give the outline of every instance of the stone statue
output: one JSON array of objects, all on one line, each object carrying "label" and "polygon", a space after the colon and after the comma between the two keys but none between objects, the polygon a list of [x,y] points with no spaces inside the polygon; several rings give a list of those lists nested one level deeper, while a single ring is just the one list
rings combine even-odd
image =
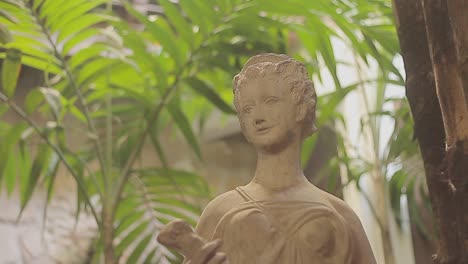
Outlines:
[{"label": "stone statue", "polygon": [[186,224],[179,222],[169,224],[161,233],[159,241],[180,251],[186,257],[186,263],[195,264],[212,264],[219,263],[242,264],[256,263],[261,264],[372,264],[376,263],[367,238],[358,217],[343,201],[325,192],[308,182],[302,171],[300,162],[301,146],[304,139],[316,130],[314,123],[315,119],[316,95],[311,81],[303,64],[285,55],[269,54],[262,54],[253,57],[247,61],[242,70],[233,80],[234,92],[234,102],[242,131],[247,141],[253,145],[257,152],[257,164],[255,174],[251,182],[247,185],[238,187],[217,197],[207,205],[198,223],[195,232]]}]

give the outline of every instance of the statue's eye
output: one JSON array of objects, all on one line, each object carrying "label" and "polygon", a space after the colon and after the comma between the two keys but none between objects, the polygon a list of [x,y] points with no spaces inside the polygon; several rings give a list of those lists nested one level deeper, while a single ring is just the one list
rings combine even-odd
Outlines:
[{"label": "statue's eye", "polygon": [[270,105],[275,103],[278,102],[278,98],[274,97],[268,97],[265,101],[266,104]]},{"label": "statue's eye", "polygon": [[248,114],[252,112],[253,108],[252,106],[247,106],[243,108],[243,113]]}]

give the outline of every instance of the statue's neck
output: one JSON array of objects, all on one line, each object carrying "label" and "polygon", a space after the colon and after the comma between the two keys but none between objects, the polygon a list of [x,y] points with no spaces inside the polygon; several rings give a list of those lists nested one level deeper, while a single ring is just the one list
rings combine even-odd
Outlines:
[{"label": "statue's neck", "polygon": [[259,184],[266,188],[274,190],[280,190],[290,188],[307,181],[303,173],[300,162],[301,152],[301,142],[299,139],[297,142],[293,142],[283,149],[275,152],[260,150],[257,153],[257,164],[254,178],[253,178],[252,182]]}]

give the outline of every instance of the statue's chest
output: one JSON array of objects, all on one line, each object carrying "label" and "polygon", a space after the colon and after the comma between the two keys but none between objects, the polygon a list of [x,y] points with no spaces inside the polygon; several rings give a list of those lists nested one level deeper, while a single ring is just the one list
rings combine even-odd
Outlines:
[{"label": "statue's chest", "polygon": [[[324,258],[334,252],[336,243],[336,239],[344,228],[341,220],[334,210],[323,204],[297,201],[277,202],[247,202],[234,209],[226,218],[219,234],[225,244],[224,249],[228,252],[232,263],[310,263],[311,258]],[[254,259],[255,261],[248,261]]]}]

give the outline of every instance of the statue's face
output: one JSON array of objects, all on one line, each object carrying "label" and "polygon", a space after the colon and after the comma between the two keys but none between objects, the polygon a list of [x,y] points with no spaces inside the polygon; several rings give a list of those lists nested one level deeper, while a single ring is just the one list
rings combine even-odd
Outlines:
[{"label": "statue's face", "polygon": [[287,84],[277,78],[268,76],[265,78],[260,78],[248,81],[244,86],[240,88],[238,100],[238,116],[242,130],[247,140],[257,148],[266,149],[274,149],[286,145],[296,137],[300,137],[300,123],[298,122],[296,114],[297,110],[297,105],[292,101]]}]

